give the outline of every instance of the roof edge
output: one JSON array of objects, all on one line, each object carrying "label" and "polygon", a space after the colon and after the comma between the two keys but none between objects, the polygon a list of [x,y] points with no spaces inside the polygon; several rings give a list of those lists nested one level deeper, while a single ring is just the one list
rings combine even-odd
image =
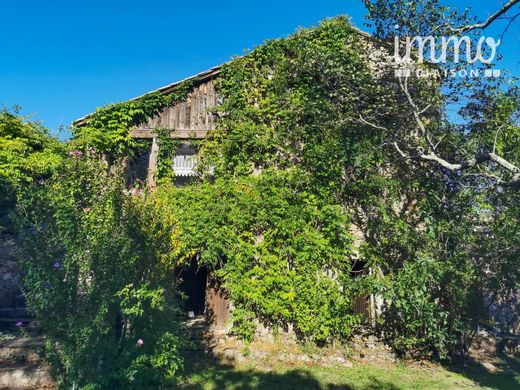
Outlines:
[{"label": "roof edge", "polygon": [[[167,94],[173,91],[176,87],[182,83],[190,81],[201,82],[201,83],[212,78],[216,76],[220,73],[222,67],[231,61],[229,61],[217,66],[216,66],[192,76],[186,78],[145,93],[136,97],[122,101],[127,102],[137,100],[149,94],[158,92],[162,94]],[[352,25],[351,26],[352,29],[359,34],[367,38],[380,41],[379,39],[375,37],[371,34],[362,30]],[[73,121],[72,124],[74,126],[82,126],[86,124],[88,117],[93,114],[90,113],[82,117]]]},{"label": "roof edge", "polygon": [[[137,100],[149,94],[154,93],[168,94],[172,92],[176,87],[185,82],[191,81],[197,83],[202,83],[213,78],[219,74],[221,69],[224,64],[222,64],[211,68],[207,70],[186,78],[167,85],[145,93],[136,97],[122,101],[124,102],[128,102]],[[89,117],[93,113],[90,113],[82,117],[73,121],[72,124],[74,126],[82,126],[86,124]]]}]

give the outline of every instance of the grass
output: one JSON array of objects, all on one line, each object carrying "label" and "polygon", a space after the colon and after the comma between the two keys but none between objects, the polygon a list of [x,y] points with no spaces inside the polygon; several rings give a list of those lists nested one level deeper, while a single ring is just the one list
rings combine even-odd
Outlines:
[{"label": "grass", "polygon": [[520,354],[510,355],[500,352],[495,358],[490,360],[497,369],[493,372],[489,372],[482,361],[472,360],[464,369],[454,368],[453,370],[458,372],[471,379],[481,387],[477,388],[490,389],[520,389]]},{"label": "grass", "polygon": [[355,363],[352,368],[340,367],[326,367],[303,363],[294,364],[266,360],[257,362],[247,361],[234,365],[208,361],[189,364],[185,379],[180,388],[205,390],[218,389],[295,389],[299,390],[310,389],[352,389],[367,390],[426,389],[430,390],[441,389],[520,389],[520,371],[515,367],[509,367],[495,373],[491,373],[477,363],[473,363],[462,370],[456,370],[434,365],[421,366],[417,364],[369,364]]}]

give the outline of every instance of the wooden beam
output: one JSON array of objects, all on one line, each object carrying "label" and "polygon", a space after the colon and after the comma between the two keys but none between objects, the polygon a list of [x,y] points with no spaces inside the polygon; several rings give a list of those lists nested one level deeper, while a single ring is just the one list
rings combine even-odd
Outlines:
[{"label": "wooden beam", "polygon": [[[190,129],[188,130],[172,130],[171,137],[178,139],[202,139],[206,137],[208,130],[195,130]],[[138,128],[130,131],[130,133],[133,138],[146,139],[153,139],[157,137],[157,134],[154,129],[146,128]]]},{"label": "wooden beam", "polygon": [[149,188],[156,188],[156,180],[157,166],[159,150],[159,146],[157,138],[153,138],[149,160],[148,169],[147,184]]}]

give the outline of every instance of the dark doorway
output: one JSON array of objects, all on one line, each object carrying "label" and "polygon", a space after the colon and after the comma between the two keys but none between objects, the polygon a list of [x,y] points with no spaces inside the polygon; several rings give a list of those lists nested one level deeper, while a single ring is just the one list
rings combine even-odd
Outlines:
[{"label": "dark doorway", "polygon": [[179,270],[178,275],[180,282],[179,289],[185,295],[185,299],[183,303],[183,308],[186,313],[192,312],[196,316],[203,315],[205,311],[206,295],[207,269],[204,267],[199,268],[194,263]]},{"label": "dark doorway", "polygon": [[149,161],[150,155],[151,141],[147,140],[142,147],[143,148],[138,149],[133,157],[126,166],[125,171],[126,184],[128,188],[131,188],[138,185],[145,185],[148,175]]},{"label": "dark doorway", "polygon": [[357,259],[353,259],[351,267],[350,274],[353,277],[363,276],[367,274],[368,273],[368,269],[366,266],[366,262],[362,260]]}]

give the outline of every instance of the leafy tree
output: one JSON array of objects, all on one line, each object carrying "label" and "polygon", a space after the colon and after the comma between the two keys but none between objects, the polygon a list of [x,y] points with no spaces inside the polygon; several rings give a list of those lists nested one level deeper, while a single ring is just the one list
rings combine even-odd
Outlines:
[{"label": "leafy tree", "polygon": [[179,299],[174,272],[179,244],[174,217],[170,214],[161,214],[153,195],[129,196],[125,189],[120,169],[109,167],[101,158],[91,155],[87,157],[74,150],[45,184],[28,185],[19,197],[18,209],[20,261],[24,274],[24,290],[29,308],[36,316],[47,338],[46,353],[55,370],[59,384],[64,388],[76,387],[94,389],[121,388],[172,388],[182,364],[179,354]]},{"label": "leafy tree", "polygon": [[[386,143],[393,146],[402,160],[420,174],[444,178],[445,186],[431,193],[430,204],[436,203],[435,213],[424,228],[432,230],[433,236],[438,243],[445,242],[445,248],[438,246],[433,257],[430,251],[429,262],[424,263],[424,255],[417,258],[418,263],[406,264],[402,272],[394,269],[396,284],[386,311],[386,332],[393,335],[396,345],[405,343],[409,347],[423,343],[419,339],[431,333],[418,326],[422,315],[413,310],[423,306],[426,317],[435,304],[439,304],[439,320],[435,329],[445,326],[447,334],[458,335],[455,339],[442,341],[451,353],[464,353],[478,324],[486,321],[486,312],[482,305],[482,296],[504,297],[517,287],[520,279],[517,265],[513,259],[518,256],[519,247],[517,238],[518,210],[517,202],[520,185],[519,121],[520,105],[517,79],[506,74],[499,78],[458,78],[449,76],[438,79],[440,94],[417,96],[418,82],[413,75],[399,79],[399,94],[404,102],[400,114],[401,120],[396,123],[386,121],[382,108],[360,113],[361,121],[374,129],[393,133]],[[478,34],[500,19],[510,19],[504,33],[518,15],[518,0],[507,1],[488,18],[480,21],[467,10],[461,13],[437,0],[402,1],[398,0],[364,0],[368,10],[368,23],[380,38],[402,40],[407,36],[453,36],[467,35],[473,42],[473,55]],[[420,267],[428,264],[432,278],[420,294],[398,294],[406,290],[415,291],[423,284]],[[440,71],[461,68],[453,59],[452,53],[448,53],[447,62],[435,65]],[[410,269],[417,273],[417,288],[411,287]],[[492,68],[494,64],[476,64],[470,66],[482,70]],[[432,269],[433,259],[443,260]],[[425,293],[431,297],[426,301],[419,301]],[[458,109],[458,115],[448,114],[453,108]],[[432,316],[424,325],[435,322]],[[461,306],[461,302],[469,302],[466,307]],[[442,291],[449,291],[450,299]],[[421,205],[421,212],[428,211]],[[456,279],[460,284],[451,285]],[[437,344],[436,351],[443,351]],[[434,275],[445,275],[439,279]],[[429,307],[422,305],[428,301]]]},{"label": "leafy tree", "polygon": [[51,137],[46,129],[40,124],[36,122],[30,122],[25,118],[18,116],[17,111],[11,112],[4,110],[0,112],[0,232],[4,230],[11,231],[12,227],[9,216],[16,202],[16,192],[25,185],[46,179],[60,164],[64,155],[65,148],[59,141]]},{"label": "leafy tree", "polygon": [[[395,133],[393,144],[401,156],[411,162],[432,169],[440,168],[453,173],[452,179],[474,182],[474,176],[481,180],[477,185],[520,189],[520,167],[519,154],[515,152],[518,146],[519,132],[518,120],[519,112],[519,92],[516,78],[504,75],[500,78],[478,77],[474,78],[440,77],[442,94],[418,101],[411,91],[417,80],[410,76],[401,78],[399,84],[404,103],[402,117],[407,118],[410,126],[399,128],[390,123],[382,123],[373,112],[361,113],[365,123],[377,129],[387,128]],[[503,36],[519,14],[518,0],[509,0],[486,20],[478,22],[470,14],[468,9],[461,13],[437,0],[364,0],[368,13],[368,25],[375,29],[376,36],[382,39],[394,38],[402,42],[406,37],[455,36],[466,35],[472,44],[470,54],[474,57],[477,46],[478,34],[501,18],[510,19]],[[436,64],[438,71],[461,70],[461,65],[456,62],[453,55],[454,46],[449,45],[445,62]],[[483,70],[492,68],[493,64],[476,62],[464,67]],[[448,115],[447,108],[459,108],[459,116]],[[509,150],[501,150],[505,141]],[[432,51],[438,56],[439,46]],[[517,13],[509,16],[508,11]]]}]

